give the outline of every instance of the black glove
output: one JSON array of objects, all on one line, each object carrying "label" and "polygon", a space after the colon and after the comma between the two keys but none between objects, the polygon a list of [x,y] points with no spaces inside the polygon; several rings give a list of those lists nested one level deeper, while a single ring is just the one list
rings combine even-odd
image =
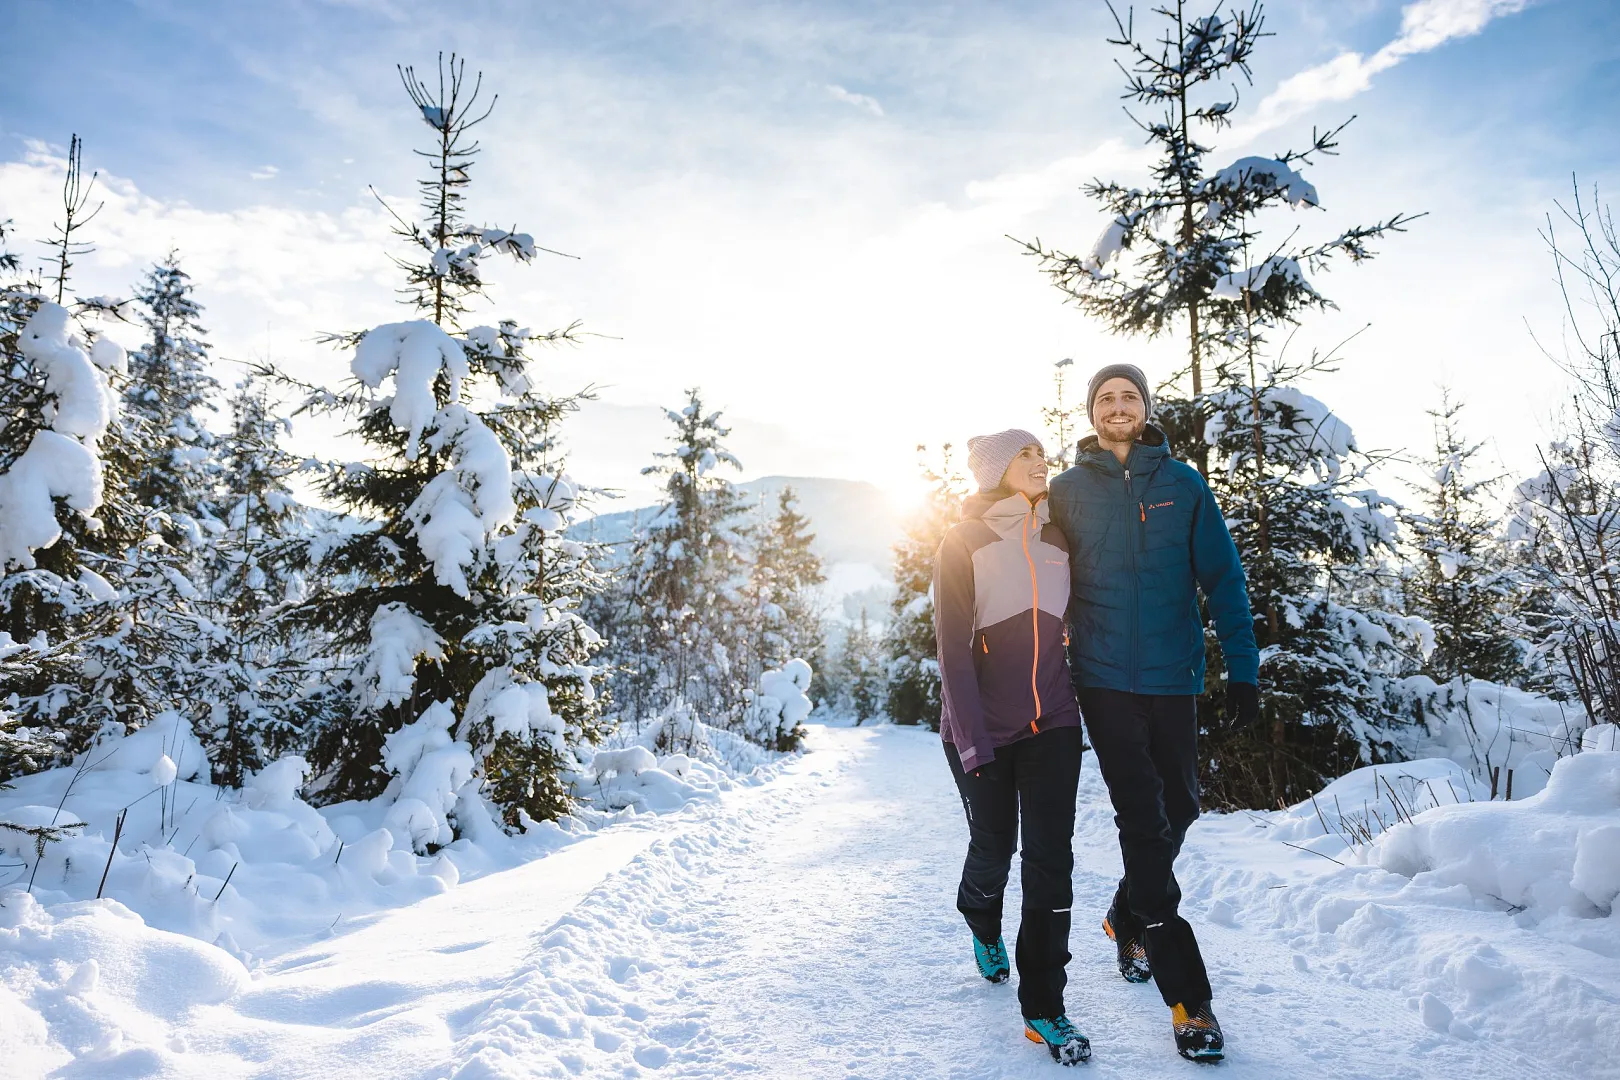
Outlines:
[{"label": "black glove", "polygon": [[1251,726],[1260,718],[1260,704],[1259,691],[1256,684],[1243,682],[1229,682],[1227,687],[1226,702],[1226,729],[1228,733],[1235,733]]}]

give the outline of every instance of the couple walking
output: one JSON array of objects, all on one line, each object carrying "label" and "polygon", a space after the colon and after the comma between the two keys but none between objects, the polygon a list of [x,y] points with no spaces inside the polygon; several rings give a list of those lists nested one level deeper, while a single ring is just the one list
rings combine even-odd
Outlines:
[{"label": "couple walking", "polygon": [[1154,980],[1170,1013],[1176,1049],[1193,1060],[1219,1060],[1223,1036],[1211,1009],[1211,987],[1192,928],[1178,913],[1180,893],[1172,868],[1187,830],[1199,813],[1196,698],[1203,690],[1205,635],[1197,594],[1201,588],[1227,664],[1227,714],[1235,727],[1258,716],[1258,656],[1239,556],[1208,486],[1196,470],[1170,456],[1164,433],[1152,425],[1152,394],[1140,369],[1120,363],[1105,367],[1089,380],[1087,406],[1096,434],[1079,443],[1076,465],[1051,480],[1038,438],[1018,429],[969,440],[969,465],[979,488],[941,544],[934,579],[936,637],[942,682],[944,749],[966,812],[971,838],[956,903],[972,932],[979,972],[994,983],[1011,974],[1002,934],[1003,896],[1021,827],[1023,900],[1015,955],[1026,1034],[1066,1065],[1089,1059],[1090,1043],[1066,1016],[1064,1002],[1072,897],[1072,838],[1084,723],[1115,809],[1125,873],[1101,926],[1115,944],[1120,973],[1130,982]]}]

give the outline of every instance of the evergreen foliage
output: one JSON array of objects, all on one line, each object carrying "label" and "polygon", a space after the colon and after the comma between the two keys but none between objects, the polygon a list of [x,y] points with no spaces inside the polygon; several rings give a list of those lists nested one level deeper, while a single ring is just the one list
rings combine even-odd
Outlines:
[{"label": "evergreen foliage", "polygon": [[834,677],[840,691],[840,707],[860,724],[881,714],[885,698],[885,666],[881,640],[872,630],[864,607],[857,621],[846,627],[845,634],[834,672]]},{"label": "evergreen foliage", "polygon": [[[327,800],[392,795],[402,826],[420,845],[447,842],[447,830],[478,819],[476,788],[482,785],[508,826],[559,816],[570,805],[566,780],[580,750],[602,734],[593,654],[600,642],[578,608],[597,580],[586,549],[561,537],[580,493],[561,468],[556,431],[580,398],[544,394],[531,381],[526,350],[536,344],[572,340],[574,327],[537,335],[509,320],[492,327],[460,325],[484,290],[480,260],[493,251],[528,263],[537,249],[528,234],[468,225],[463,204],[478,146],[471,133],[494,105],[479,106],[480,79],[468,83],[463,59],[440,60],[437,91],[401,68],[401,78],[424,123],[434,132],[429,177],[422,185],[422,223],[399,221],[395,231],[416,253],[398,260],[406,275],[405,300],[422,318],[333,339],[351,349],[354,381],[336,392],[310,386],[304,409],[345,415],[370,451],[369,461],[328,468],[319,484],[325,498],[353,516],[343,529],[308,546],[309,595],[290,613],[295,626],[328,632],[348,665],[337,681],[348,709],[327,708],[311,725],[310,750],[319,796]],[[427,747],[451,741],[471,764],[468,776],[446,768],[436,788],[421,774]]]},{"label": "evergreen foliage", "polygon": [[[894,572],[896,591],[891,601],[891,614],[883,642],[887,658],[885,712],[896,724],[926,725],[937,732],[941,717],[941,695],[931,589],[938,552],[946,531],[961,518],[963,478],[951,468],[949,443],[942,448],[940,468],[924,465],[923,476],[930,486],[923,504],[906,524],[903,538],[894,546]],[[919,455],[927,448],[919,446]]]},{"label": "evergreen foliage", "polygon": [[1407,513],[1405,520],[1417,558],[1406,584],[1407,611],[1427,620],[1433,628],[1434,646],[1424,664],[1424,672],[1442,683],[1462,676],[1512,685],[1524,676],[1523,650],[1511,634],[1521,582],[1508,564],[1497,522],[1486,501],[1497,478],[1475,479],[1472,469],[1482,444],[1466,441],[1459,420],[1463,405],[1445,391],[1439,409],[1429,411],[1435,436],[1432,452],[1422,464],[1428,474],[1421,488],[1422,511]]},{"label": "evergreen foliage", "polygon": [[[719,413],[705,410],[700,390],[690,389],[685,407],[665,412],[674,429],[669,449],[655,453],[656,463],[642,470],[644,475],[663,477],[665,497],[646,532],[638,539],[628,567],[626,623],[621,627],[622,656],[628,668],[622,703],[637,724],[681,702],[733,724],[743,709],[743,690],[751,686],[750,653],[759,647],[757,608],[750,597],[750,551],[756,529],[742,496],[720,469],[741,470],[741,464],[722,442],[730,434]],[[773,585],[774,571],[755,581],[764,588]]]},{"label": "evergreen foliage", "polygon": [[[1396,616],[1357,605],[1351,583],[1364,583],[1395,540],[1388,503],[1364,479],[1370,460],[1360,453],[1346,425],[1295,386],[1304,375],[1331,368],[1331,355],[1296,364],[1269,356],[1267,333],[1331,304],[1307,277],[1340,256],[1356,263],[1372,257],[1372,243],[1412,220],[1402,213],[1370,226],[1354,225],[1325,241],[1266,240],[1258,219],[1272,208],[1318,209],[1318,191],[1299,171],[1319,157],[1336,153],[1342,127],[1314,134],[1306,149],[1211,166],[1209,136],[1231,126],[1237,105],[1235,88],[1220,89],[1224,80],[1247,80],[1265,20],[1261,4],[1194,18],[1178,0],[1154,10],[1163,32],[1151,41],[1137,36],[1132,18],[1117,19],[1113,44],[1125,53],[1126,97],[1152,113],[1137,121],[1159,153],[1146,186],[1096,180],[1085,189],[1108,213],[1108,225],[1088,253],[1075,256],[1033,240],[1024,247],[1069,300],[1117,333],[1150,337],[1185,330],[1191,398],[1162,393],[1159,416],[1174,449],[1206,471],[1244,559],[1263,660],[1261,675],[1265,718],[1260,737],[1204,740],[1205,788],[1216,804],[1271,806],[1296,799],[1388,743],[1380,674],[1396,662],[1394,633],[1409,627]],[[1223,690],[1212,685],[1201,706],[1207,728],[1221,728]]]},{"label": "evergreen foliage", "polygon": [[148,271],[135,298],[148,341],[129,356],[129,380],[123,392],[123,414],[138,439],[139,459],[127,484],[130,497],[140,506],[167,514],[170,526],[165,538],[172,544],[195,547],[202,543],[202,531],[213,518],[216,479],[211,449],[214,440],[200,413],[212,409],[211,400],[221,389],[209,371],[209,346],[202,338],[201,313],[190,277],[181,268],[174,252]]},{"label": "evergreen foliage", "polygon": [[324,642],[324,634],[296,635],[286,621],[288,609],[302,598],[302,580],[296,568],[299,538],[309,530],[308,513],[295,497],[288,481],[301,470],[302,462],[282,448],[279,440],[291,430],[290,421],[276,416],[264,384],[250,378],[237,385],[230,399],[231,430],[215,442],[220,532],[208,551],[204,567],[209,638],[202,676],[208,713],[194,726],[209,755],[216,783],[236,787],[280,754],[298,748],[310,707],[310,657]]},{"label": "evergreen foliage", "polygon": [[795,492],[790,486],[779,493],[775,513],[756,527],[750,567],[750,598],[755,624],[749,670],[754,677],[768,669],[779,669],[794,657],[808,662],[813,672],[811,695],[815,699],[825,694],[825,681],[819,676],[825,665],[826,644],[823,612],[818,589],[826,582],[821,560],[812,549],[815,538],[807,519],[799,510]]},{"label": "evergreen foliage", "polygon": [[1075,403],[1068,398],[1066,385],[1074,360],[1065,357],[1054,364],[1054,405],[1042,408],[1042,415],[1053,438],[1055,451],[1049,459],[1053,475],[1073,465],[1079,425],[1076,418],[1084,415],[1086,411],[1084,403]]}]

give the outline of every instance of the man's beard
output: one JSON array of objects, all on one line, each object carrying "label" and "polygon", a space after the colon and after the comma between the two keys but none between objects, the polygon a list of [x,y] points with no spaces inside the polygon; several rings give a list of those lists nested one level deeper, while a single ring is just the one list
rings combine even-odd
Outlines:
[{"label": "man's beard", "polygon": [[1098,429],[1098,434],[1112,442],[1134,442],[1139,440],[1145,429],[1146,423],[1145,419],[1139,420],[1132,418],[1132,425],[1128,430],[1128,437],[1124,434],[1115,434],[1121,430],[1110,422],[1115,418],[1109,417]]}]

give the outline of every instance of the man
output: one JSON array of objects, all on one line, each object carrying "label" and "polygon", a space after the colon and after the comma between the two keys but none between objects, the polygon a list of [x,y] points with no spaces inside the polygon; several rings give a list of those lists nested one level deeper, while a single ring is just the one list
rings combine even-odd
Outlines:
[{"label": "man", "polygon": [[1144,374],[1134,365],[1116,364],[1099,370],[1088,385],[1087,409],[1096,433],[1079,444],[1076,464],[1050,484],[1051,517],[1068,541],[1071,562],[1070,661],[1084,722],[1114,805],[1125,871],[1103,927],[1116,944],[1120,972],[1133,983],[1154,979],[1171,1014],[1176,1046],[1182,1055],[1199,1061],[1221,1058],[1223,1036],[1211,1009],[1209,980],[1191,927],[1178,913],[1180,891],[1172,869],[1187,829],[1198,815],[1197,696],[1203,691],[1205,640],[1197,593],[1202,588],[1227,665],[1227,713],[1234,728],[1258,718],[1258,655],[1239,555],[1208,485],[1194,468],[1171,457],[1164,433],[1149,423],[1153,400]]}]

